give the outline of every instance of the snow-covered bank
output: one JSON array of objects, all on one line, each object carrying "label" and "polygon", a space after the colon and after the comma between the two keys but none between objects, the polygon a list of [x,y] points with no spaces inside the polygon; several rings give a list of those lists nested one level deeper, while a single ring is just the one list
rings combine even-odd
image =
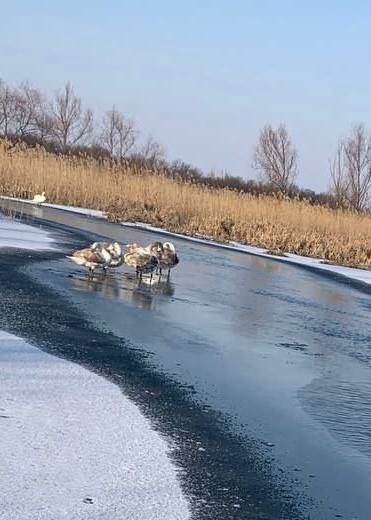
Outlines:
[{"label": "snow-covered bank", "polygon": [[[107,218],[104,212],[100,210],[97,210],[72,206],[67,206],[47,203],[43,203],[42,206],[67,211],[97,218]],[[38,206],[31,200],[18,198],[14,198],[6,196],[0,196],[0,199],[19,202],[29,205],[35,206],[36,208],[40,206]]]},{"label": "snow-covered bank", "polygon": [[53,246],[54,240],[50,233],[41,230],[33,226],[25,225],[14,220],[3,218],[0,213],[0,247],[11,247],[20,249],[37,250],[50,250],[55,249]]},{"label": "snow-covered bank", "polygon": [[2,374],[0,380],[0,412],[1,430],[0,457],[2,468],[0,475],[1,502],[0,518],[6,520],[56,520],[68,518],[92,520],[98,519],[122,520],[189,519],[188,505],[181,491],[175,469],[170,460],[166,443],[151,427],[135,405],[125,397],[116,386],[80,367],[40,351],[15,337],[0,331],[0,361]]},{"label": "snow-covered bank", "polygon": [[[307,257],[288,253],[284,256],[277,256],[267,253],[267,249],[259,247],[246,245],[235,242],[220,243],[208,238],[198,238],[171,232],[146,224],[139,222],[134,223],[128,222],[122,222],[123,226],[159,233],[167,236],[220,248],[236,251],[276,260],[315,269],[334,274],[359,282],[371,285],[371,272],[363,269],[352,268],[335,265],[327,264],[322,260],[317,258]],[[75,213],[102,219],[107,218],[103,211],[67,206],[52,204],[43,204],[43,206]],[[32,201],[7,197],[0,197],[4,199],[33,204]]]}]

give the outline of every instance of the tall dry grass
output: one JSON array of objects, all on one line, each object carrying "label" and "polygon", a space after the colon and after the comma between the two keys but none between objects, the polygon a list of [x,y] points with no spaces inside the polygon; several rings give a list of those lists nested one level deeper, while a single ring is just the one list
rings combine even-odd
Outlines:
[{"label": "tall dry grass", "polygon": [[274,251],[289,252],[322,258],[339,264],[371,267],[371,221],[370,217],[310,205],[304,202],[267,197],[256,198],[225,189],[219,190],[181,182],[168,178],[159,171],[136,171],[128,167],[118,170],[107,164],[99,164],[91,158],[59,157],[39,149],[31,149],[21,146],[10,149],[5,142],[0,142],[0,193],[9,196],[28,198],[45,189],[49,202],[106,210],[111,220],[140,221],[190,235],[207,235],[219,240],[233,240],[248,244],[261,246]]}]

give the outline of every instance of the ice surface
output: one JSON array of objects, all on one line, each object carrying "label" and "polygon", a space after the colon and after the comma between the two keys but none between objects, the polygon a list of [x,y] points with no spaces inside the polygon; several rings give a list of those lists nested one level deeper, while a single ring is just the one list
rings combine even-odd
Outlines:
[{"label": "ice surface", "polygon": [[9,218],[3,217],[0,214],[0,247],[8,247],[32,250],[53,250],[54,239],[52,237],[49,233],[36,227],[23,224]]},{"label": "ice surface", "polygon": [[107,519],[112,520],[184,520],[190,517],[188,504],[181,490],[175,467],[170,459],[167,444],[151,426],[135,405],[123,395],[115,385],[79,366],[45,353],[14,336],[0,331],[0,418],[1,432],[0,457],[2,469],[0,473],[0,520],[58,520],[62,519],[87,520]]}]

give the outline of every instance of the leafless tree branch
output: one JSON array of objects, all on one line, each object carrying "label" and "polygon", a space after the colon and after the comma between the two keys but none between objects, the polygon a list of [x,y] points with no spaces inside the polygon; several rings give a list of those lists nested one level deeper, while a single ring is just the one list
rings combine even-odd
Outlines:
[{"label": "leafless tree branch", "polygon": [[141,147],[139,151],[139,155],[143,157],[147,162],[154,166],[160,162],[160,161],[164,160],[166,155],[166,151],[164,147],[156,141],[154,140],[152,136],[149,136],[142,147]]},{"label": "leafless tree branch", "polygon": [[71,146],[77,144],[86,139],[91,135],[93,126],[93,114],[90,109],[84,110],[82,106],[81,98],[75,95],[72,85],[68,82],[65,86],[63,91],[56,93],[51,111],[53,122],[52,133],[64,151]]},{"label": "leafless tree branch", "polygon": [[371,138],[367,133],[364,125],[358,125],[353,128],[349,137],[339,143],[336,155],[330,167],[331,179],[331,190],[340,204],[347,206],[356,211],[362,211],[367,208],[370,199],[371,179]]},{"label": "leafless tree branch", "polygon": [[254,153],[253,167],[260,173],[264,180],[272,184],[283,193],[286,193],[293,183],[297,173],[297,151],[293,146],[289,137],[286,127],[281,124],[276,130],[269,125],[264,127],[260,134],[259,140]]},{"label": "leafless tree branch", "polygon": [[106,113],[103,119],[102,129],[100,137],[101,145],[108,151],[112,158],[118,159],[122,159],[126,157],[130,150],[132,150],[136,142],[137,137],[137,133],[133,122],[125,118],[123,114],[114,107]]}]

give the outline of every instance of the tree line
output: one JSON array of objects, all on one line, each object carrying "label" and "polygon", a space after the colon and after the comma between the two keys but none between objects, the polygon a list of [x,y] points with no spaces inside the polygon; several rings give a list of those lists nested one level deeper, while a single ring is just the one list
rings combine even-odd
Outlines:
[{"label": "tree line", "polygon": [[[347,208],[359,212],[369,208],[371,189],[371,135],[367,133],[365,126],[360,124],[353,127],[346,138],[339,140],[336,152],[329,165],[330,177],[329,190],[333,203],[338,207]],[[261,131],[254,155],[254,166],[268,182],[272,183],[281,193],[287,193],[293,184],[298,172],[297,158],[298,154],[290,139],[287,129],[284,125],[280,125],[277,129],[267,126]]]},{"label": "tree line", "polygon": [[362,124],[354,127],[345,139],[340,140],[335,154],[329,165],[330,184],[328,193],[316,193],[311,190],[300,189],[295,183],[298,172],[298,152],[290,137],[286,126],[282,124],[276,128],[268,125],[261,130],[254,152],[252,165],[258,174],[258,180],[245,180],[240,177],[227,174],[217,175],[212,172],[206,175],[200,170],[182,161],[167,162],[164,148],[150,136],[143,142],[134,123],[114,106],[97,121],[91,109],[84,106],[81,99],[75,92],[72,84],[68,82],[50,98],[26,82],[12,88],[0,79],[0,135],[14,142],[21,140],[31,144],[39,144],[52,151],[60,153],[87,153],[99,159],[108,159],[117,163],[124,161],[149,168],[156,168],[172,177],[214,187],[232,189],[256,195],[278,193],[284,196],[308,200],[313,203],[362,211],[368,209],[371,195],[371,137]]},{"label": "tree line", "polygon": [[23,140],[30,143],[38,143],[50,149],[64,153],[68,151],[79,150],[90,151],[94,154],[109,157],[120,160],[132,155],[137,154],[148,160],[159,160],[165,157],[165,152],[162,146],[150,136],[143,144],[139,145],[139,133],[135,127],[134,122],[127,118],[114,106],[103,115],[101,121],[95,121],[93,111],[83,105],[81,98],[77,96],[71,83],[67,82],[63,89],[54,93],[53,97],[49,98],[26,82],[22,83],[18,86],[13,88],[0,79],[0,132],[1,136],[11,140]]}]

